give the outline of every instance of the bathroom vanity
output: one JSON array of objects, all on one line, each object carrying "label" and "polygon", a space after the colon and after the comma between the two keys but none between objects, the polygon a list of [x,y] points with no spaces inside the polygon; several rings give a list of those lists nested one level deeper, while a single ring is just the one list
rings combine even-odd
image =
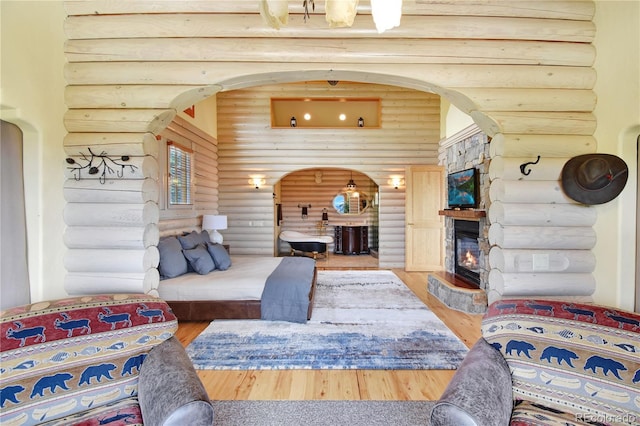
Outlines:
[{"label": "bathroom vanity", "polygon": [[350,255],[367,254],[369,253],[368,234],[368,226],[337,225],[334,229],[334,254],[346,254]]}]

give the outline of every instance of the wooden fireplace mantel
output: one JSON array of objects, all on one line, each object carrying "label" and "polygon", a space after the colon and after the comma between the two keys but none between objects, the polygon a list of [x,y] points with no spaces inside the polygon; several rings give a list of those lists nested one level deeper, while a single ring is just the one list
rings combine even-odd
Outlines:
[{"label": "wooden fireplace mantel", "polygon": [[476,219],[476,220],[481,218],[486,217],[486,211],[484,210],[469,209],[465,210],[456,210],[452,209],[450,210],[439,210],[439,215],[461,219]]}]

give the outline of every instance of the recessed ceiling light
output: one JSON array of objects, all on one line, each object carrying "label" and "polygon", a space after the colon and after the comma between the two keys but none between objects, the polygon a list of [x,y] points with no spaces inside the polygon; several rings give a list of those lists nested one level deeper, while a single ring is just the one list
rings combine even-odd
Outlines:
[{"label": "recessed ceiling light", "polygon": [[344,113],[339,115],[339,119],[342,121],[346,120],[346,116]]},{"label": "recessed ceiling light", "polygon": [[310,120],[311,116],[309,113],[305,113],[304,115],[304,119],[306,120]]}]

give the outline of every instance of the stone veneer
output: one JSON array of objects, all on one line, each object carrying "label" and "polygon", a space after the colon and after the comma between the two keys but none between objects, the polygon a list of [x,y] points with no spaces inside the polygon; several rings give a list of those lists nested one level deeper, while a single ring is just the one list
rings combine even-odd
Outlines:
[{"label": "stone veneer", "polygon": [[[446,140],[442,141],[439,151],[439,164],[444,165],[447,173],[455,172],[473,167],[477,169],[479,185],[479,199],[478,210],[487,211],[490,203],[489,194],[489,138],[474,125]],[[429,277],[428,285],[430,292],[452,308],[475,313],[483,312],[486,307],[477,307],[478,300],[485,298],[488,290],[489,260],[489,252],[490,248],[488,236],[490,224],[487,216],[477,219],[461,219],[465,220],[477,220],[479,224],[479,246],[481,254],[479,259],[480,277],[479,288],[486,293],[477,298],[479,294],[465,290],[456,291],[452,286],[438,285],[439,279],[433,275]],[[453,227],[455,218],[445,216],[445,271],[455,275],[454,236],[454,231]]]}]

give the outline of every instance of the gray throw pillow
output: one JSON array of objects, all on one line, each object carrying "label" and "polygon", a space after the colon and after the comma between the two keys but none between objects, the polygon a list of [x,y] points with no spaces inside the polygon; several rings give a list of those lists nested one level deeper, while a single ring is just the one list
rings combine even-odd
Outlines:
[{"label": "gray throw pillow", "polygon": [[207,274],[217,268],[212,258],[208,251],[204,245],[199,245],[193,249],[187,250],[183,250],[184,255],[187,259],[194,270],[196,272],[201,275]]},{"label": "gray throw pillow", "polygon": [[160,259],[158,269],[162,278],[173,278],[186,273],[188,268],[187,265],[187,261],[182,252],[182,246],[175,236],[161,238],[158,244],[158,248]]},{"label": "gray throw pillow", "polygon": [[209,231],[203,230],[200,233],[201,242],[206,245],[206,244],[211,243],[210,236],[208,232]]},{"label": "gray throw pillow", "polygon": [[[185,235],[177,237],[183,249],[189,250],[194,248],[200,244],[205,244],[208,242],[204,240],[203,234],[196,231],[193,231]],[[208,238],[208,233],[207,236]]]},{"label": "gray throw pillow", "polygon": [[216,269],[221,270],[227,270],[232,264],[229,254],[223,245],[215,243],[208,243],[207,246],[208,251],[215,263]]}]

